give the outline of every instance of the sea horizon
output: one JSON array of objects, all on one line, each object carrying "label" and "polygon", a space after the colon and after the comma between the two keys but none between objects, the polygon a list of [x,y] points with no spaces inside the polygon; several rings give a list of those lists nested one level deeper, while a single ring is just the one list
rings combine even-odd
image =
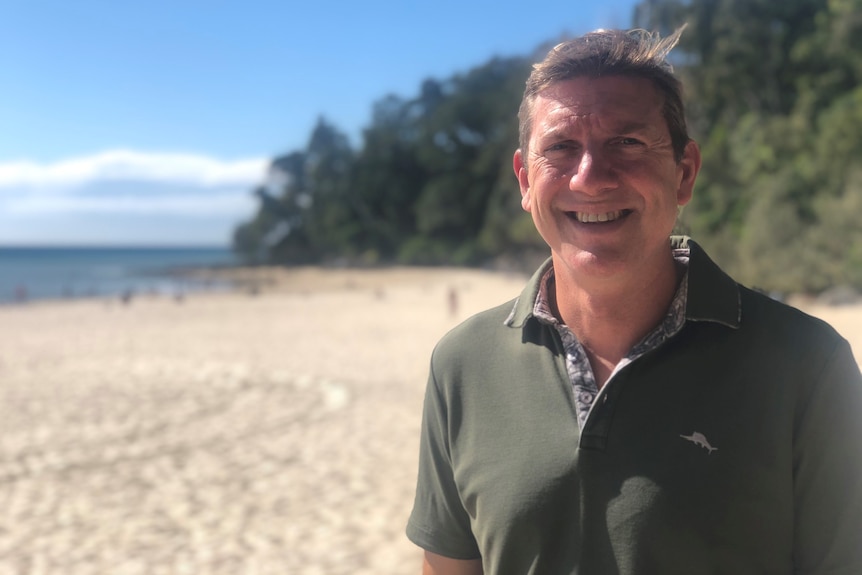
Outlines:
[{"label": "sea horizon", "polygon": [[222,267],[239,265],[239,260],[229,246],[169,245],[0,245],[0,303],[22,303],[33,300],[107,297],[128,299],[138,294],[168,295],[179,297],[191,292],[226,288],[226,285],[194,280],[178,275],[177,271],[189,268]]},{"label": "sea horizon", "polygon": [[0,250],[7,249],[127,249],[200,249],[207,250],[211,249],[231,251],[232,247],[228,244],[192,243],[154,243],[140,242],[116,243],[82,242],[78,243],[30,242],[0,242]]}]

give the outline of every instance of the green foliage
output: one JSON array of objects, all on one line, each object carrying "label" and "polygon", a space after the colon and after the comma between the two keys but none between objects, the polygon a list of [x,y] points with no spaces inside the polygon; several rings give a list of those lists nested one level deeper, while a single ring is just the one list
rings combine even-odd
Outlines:
[{"label": "green foliage", "polygon": [[682,224],[744,282],[769,290],[816,292],[840,283],[862,288],[859,223],[862,205],[858,175],[862,165],[862,0],[705,0],[699,1],[651,0],[640,2],[635,11],[635,25],[667,32],[685,23],[689,24],[675,55],[675,65],[686,86],[691,134],[701,143],[703,166],[691,205],[685,210]]},{"label": "green foliage", "polygon": [[525,59],[494,59],[484,65],[444,81],[426,80],[413,100],[388,95],[374,105],[371,124],[364,132],[362,148],[352,151],[345,137],[321,118],[305,148],[274,160],[270,169],[270,183],[257,194],[262,200],[257,215],[236,229],[234,246],[250,262],[345,261],[362,265],[396,261],[417,264],[477,264],[513,247],[535,245],[535,238],[523,230],[517,183],[511,171],[511,157],[517,145],[517,109],[529,67]]},{"label": "green foliage", "polygon": [[[643,0],[635,7],[633,25],[668,33],[684,23],[689,25],[671,58],[684,83],[691,135],[700,143],[704,161],[692,202],[686,208],[677,227],[701,241],[718,261],[744,282],[769,290],[814,292],[843,283],[862,289],[862,17],[862,0]],[[389,95],[376,102],[359,148],[353,150],[344,135],[322,118],[315,127],[305,148],[273,159],[267,183],[253,192],[261,202],[257,213],[235,229],[234,247],[248,262],[344,262],[366,265],[391,262],[418,264],[477,264],[493,259],[525,259],[548,251],[522,207],[518,187],[510,165],[517,142],[517,110],[533,54],[523,58],[496,59],[444,80],[426,79],[412,99]]]}]

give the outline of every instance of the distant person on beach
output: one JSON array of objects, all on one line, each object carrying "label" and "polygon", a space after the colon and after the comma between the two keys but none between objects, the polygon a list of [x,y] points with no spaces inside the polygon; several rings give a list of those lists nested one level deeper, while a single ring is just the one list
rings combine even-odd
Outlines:
[{"label": "distant person on beach", "polygon": [[450,286],[448,290],[447,298],[448,302],[448,308],[450,317],[456,317],[458,313],[459,303],[458,291],[454,286]]},{"label": "distant person on beach", "polygon": [[128,289],[123,290],[120,296],[120,300],[123,305],[130,305],[134,297],[134,290],[130,288],[126,288]]},{"label": "distant person on beach", "polygon": [[862,563],[862,378],[848,343],[828,325],[736,283],[691,238],[670,236],[680,208],[690,200],[701,163],[698,145],[688,137],[679,82],[666,60],[682,30],[664,39],[643,31],[597,31],[558,45],[531,71],[520,110],[520,146],[512,160],[525,208],[552,254],[516,299],[470,318],[443,338],[433,353],[424,406],[416,496],[407,536],[425,550],[423,574],[639,574],[861,574]]}]

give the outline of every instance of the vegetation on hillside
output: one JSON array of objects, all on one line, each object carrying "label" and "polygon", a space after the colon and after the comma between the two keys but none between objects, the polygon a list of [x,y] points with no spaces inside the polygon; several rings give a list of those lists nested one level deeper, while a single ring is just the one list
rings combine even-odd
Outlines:
[{"label": "vegetation on hillside", "polygon": [[[667,33],[686,22],[688,26],[672,58],[685,86],[691,134],[701,144],[704,160],[694,199],[681,216],[680,229],[696,238],[742,282],[770,290],[815,292],[837,284],[862,288],[862,0],[645,0],[636,5],[632,25]],[[502,256],[517,260],[544,248],[528,216],[520,210],[518,186],[511,169],[511,156],[517,145],[517,109],[531,62],[542,56],[545,48],[520,58],[498,58],[445,80],[426,79],[413,99],[390,95],[377,102],[357,150],[337,128],[321,117],[304,148],[273,159],[267,183],[254,191],[261,203],[256,214],[236,229],[233,246],[248,262],[313,262],[447,264],[477,265]]]}]

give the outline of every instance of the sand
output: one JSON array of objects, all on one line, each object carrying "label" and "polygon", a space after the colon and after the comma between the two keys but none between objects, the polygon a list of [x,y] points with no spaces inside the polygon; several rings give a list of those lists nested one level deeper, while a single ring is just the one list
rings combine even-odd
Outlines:
[{"label": "sand", "polygon": [[[420,552],[402,535],[414,490],[420,411],[430,353],[437,339],[467,315],[518,295],[524,277],[455,269],[398,269],[362,272],[305,268],[291,272],[258,269],[238,294],[191,294],[182,303],[168,298],[138,297],[128,305],[102,300],[34,303],[0,307],[0,554],[0,574],[284,574],[398,574],[419,572]],[[850,338],[858,358],[862,358],[862,305],[837,308],[811,307]],[[452,311],[448,294],[454,288],[458,295],[457,311]]]}]

